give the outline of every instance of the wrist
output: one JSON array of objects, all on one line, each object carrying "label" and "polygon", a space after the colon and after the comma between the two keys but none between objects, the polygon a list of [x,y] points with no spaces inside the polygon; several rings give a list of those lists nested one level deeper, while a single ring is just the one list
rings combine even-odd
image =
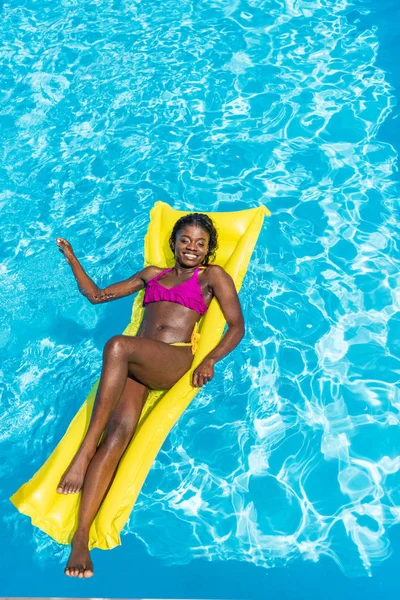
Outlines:
[{"label": "wrist", "polygon": [[212,366],[214,366],[218,359],[211,356],[209,356],[205,358],[203,362],[207,362],[212,364]]},{"label": "wrist", "polygon": [[67,262],[72,266],[79,265],[79,261],[78,260],[74,254],[71,255],[66,257]]}]

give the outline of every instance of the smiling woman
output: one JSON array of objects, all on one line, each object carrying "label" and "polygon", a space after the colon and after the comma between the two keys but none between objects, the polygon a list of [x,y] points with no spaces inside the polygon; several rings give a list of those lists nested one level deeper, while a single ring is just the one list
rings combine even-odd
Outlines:
[{"label": "smiling woman", "polygon": [[192,213],[176,221],[169,242],[175,261],[174,267],[166,270],[151,265],[126,280],[101,289],[90,279],[77,259],[69,242],[57,237],[57,244],[71,266],[81,291],[94,305],[127,296],[145,288],[143,303],[145,310],[141,325],[135,336],[119,335],[112,337],[104,347],[102,372],[89,428],[76,454],[58,484],[57,492],[61,494],[74,494],[82,490],[77,529],[72,539],[72,551],[65,570],[68,576],[86,578],[94,575],[88,547],[90,527],[106,494],[119,462],[133,435],[149,390],[169,390],[191,367],[195,346],[198,320],[205,314],[212,299],[217,299],[228,326],[227,332],[219,343],[194,370],[192,382],[193,387],[201,387],[214,377],[214,364],[234,349],[244,335],[244,323],[236,288],[230,275],[220,266],[209,264],[217,248],[217,233],[213,223],[207,215]]}]

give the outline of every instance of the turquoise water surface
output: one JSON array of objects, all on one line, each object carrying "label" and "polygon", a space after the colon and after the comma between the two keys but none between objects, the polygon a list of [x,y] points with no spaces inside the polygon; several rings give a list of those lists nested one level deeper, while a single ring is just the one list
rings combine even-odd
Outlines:
[{"label": "turquoise water surface", "polygon": [[[1,145],[0,181],[1,299],[2,478],[0,507],[6,552],[2,561],[0,593],[4,596],[50,596],[295,599],[374,598],[397,591],[396,571],[400,550],[400,393],[400,298],[397,160],[399,147],[397,37],[399,10],[393,0],[373,4],[367,0],[230,0],[142,2],[22,0],[16,5],[6,1],[0,5]],[[266,221],[240,295],[248,331],[239,347],[216,367],[216,377],[195,399],[170,434],[154,464],[123,534],[121,547],[109,552],[93,551],[96,577],[84,582],[62,576],[68,551],[31,525],[9,502],[7,498],[43,464],[100,374],[103,345],[113,335],[121,333],[129,321],[132,297],[95,307],[80,295],[69,267],[56,247],[55,237],[67,237],[89,275],[102,287],[126,278],[143,266],[142,246],[151,208],[158,198],[182,210],[228,211],[266,204],[273,214]]]}]

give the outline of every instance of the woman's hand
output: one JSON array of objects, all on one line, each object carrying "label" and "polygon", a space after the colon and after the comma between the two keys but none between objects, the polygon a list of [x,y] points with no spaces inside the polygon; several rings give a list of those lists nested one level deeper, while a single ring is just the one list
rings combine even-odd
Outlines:
[{"label": "woman's hand", "polygon": [[214,367],[215,361],[212,359],[206,359],[193,371],[192,386],[195,387],[201,387],[205,384],[209,382],[214,376]]},{"label": "woman's hand", "polygon": [[62,238],[56,238],[56,243],[59,248],[60,252],[63,253],[68,263],[70,263],[72,258],[75,256],[71,245],[68,241]]}]

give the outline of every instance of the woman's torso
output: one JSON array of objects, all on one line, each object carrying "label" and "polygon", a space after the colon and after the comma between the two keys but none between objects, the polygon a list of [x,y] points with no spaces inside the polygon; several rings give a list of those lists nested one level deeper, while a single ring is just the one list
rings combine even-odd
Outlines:
[{"label": "woman's torso", "polygon": [[[190,277],[178,278],[172,270],[157,269],[157,273],[146,282],[146,291],[151,292],[151,301],[145,308],[143,320],[136,336],[170,343],[189,341],[195,324],[201,317],[201,309],[203,305],[205,311],[212,299],[212,292],[209,282],[209,266],[190,273]],[[175,301],[155,300],[162,297],[175,299]],[[163,293],[163,290],[171,291],[171,294]],[[182,305],[181,301],[186,301],[186,306]],[[188,306],[196,307],[196,310]],[[175,288],[178,293],[174,293]]]}]

